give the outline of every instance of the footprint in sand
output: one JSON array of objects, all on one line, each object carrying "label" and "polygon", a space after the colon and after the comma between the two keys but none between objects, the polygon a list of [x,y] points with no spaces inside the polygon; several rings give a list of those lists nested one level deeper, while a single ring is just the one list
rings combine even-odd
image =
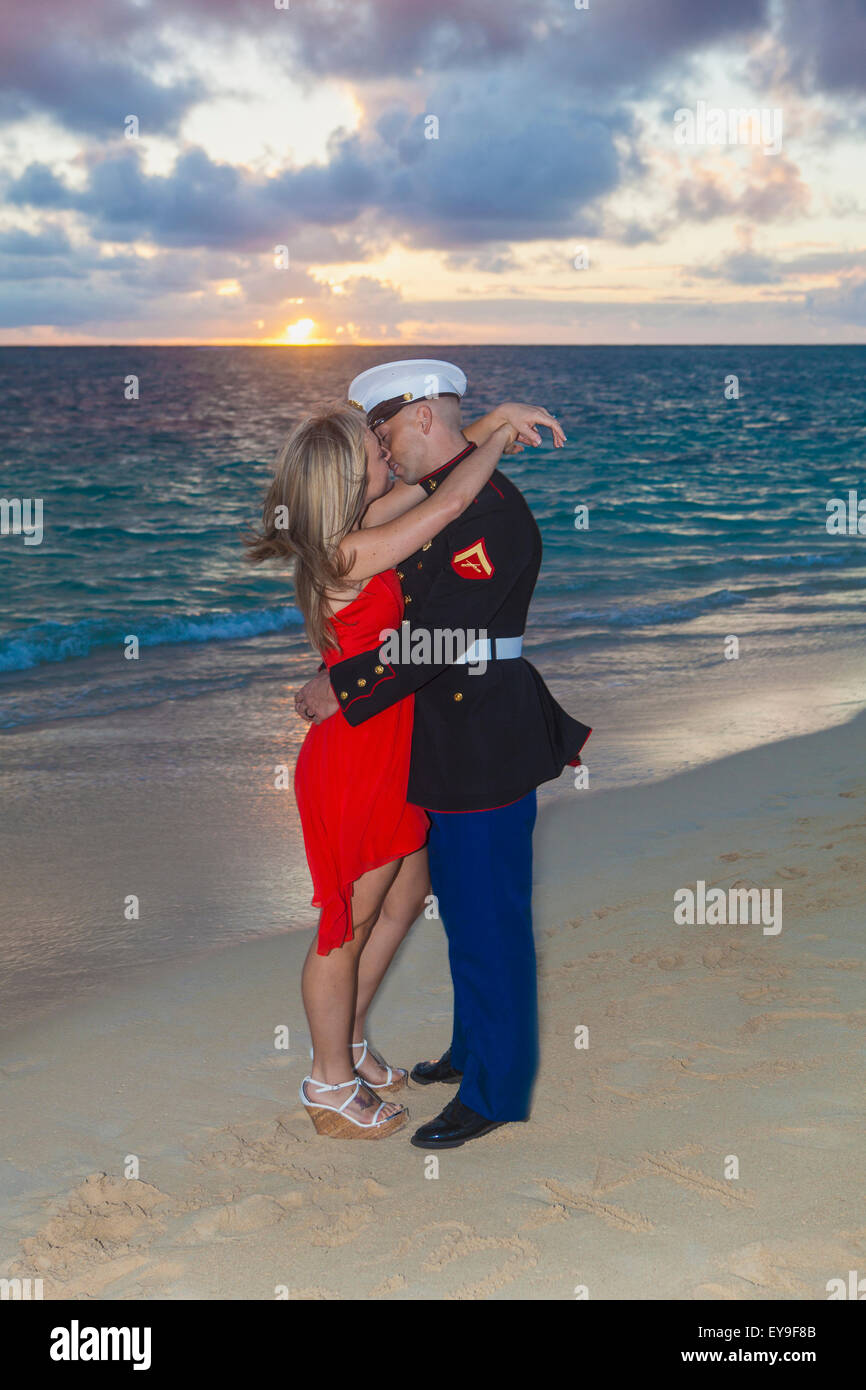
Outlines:
[{"label": "footprint in sand", "polygon": [[215,1237],[232,1237],[275,1226],[285,1218],[289,1210],[303,1204],[302,1193],[297,1193],[280,1200],[261,1194],[253,1194],[238,1201],[204,1211],[195,1216],[177,1238],[179,1244],[208,1241]]},{"label": "footprint in sand", "polygon": [[701,965],[705,965],[707,970],[718,970],[720,965],[733,966],[740,965],[740,961],[730,948],[708,947],[701,957]]},{"label": "footprint in sand", "polygon": [[676,970],[681,968],[685,963],[685,958],[679,954],[674,954],[665,956],[658,956],[657,961],[658,967],[663,970]]},{"label": "footprint in sand", "polygon": [[807,871],[791,866],[784,866],[776,871],[779,877],[787,879],[792,879],[807,877]]},{"label": "footprint in sand", "polygon": [[685,957],[679,953],[661,954],[654,952],[640,952],[629,957],[629,962],[638,965],[655,964],[662,970],[673,970],[680,969],[685,963]]},{"label": "footprint in sand", "polygon": [[401,1274],[395,1274],[388,1277],[381,1283],[371,1290],[366,1296],[367,1300],[381,1299],[393,1294],[398,1296],[407,1286],[407,1279]]},{"label": "footprint in sand", "polygon": [[32,1236],[21,1240],[22,1259],[13,1267],[12,1274],[31,1273],[55,1278],[69,1291],[68,1280],[85,1275],[93,1292],[147,1262],[141,1251],[142,1238],[163,1228],[163,1217],[178,1205],[156,1188],[142,1181],[118,1179],[101,1173],[91,1175],[71,1194],[57,1212]]},{"label": "footprint in sand", "polygon": [[[294,1111],[280,1115],[266,1122],[244,1126],[231,1125],[213,1133],[211,1142],[213,1147],[188,1156],[199,1167],[236,1171],[239,1167],[255,1169],[260,1172],[278,1172],[285,1176],[304,1182],[315,1182],[321,1179],[321,1167],[316,1172],[308,1168],[304,1149],[313,1132],[299,1105]],[[335,1173],[334,1165],[326,1165],[329,1177]]]},{"label": "footprint in sand", "polygon": [[374,1212],[370,1205],[356,1204],[334,1214],[322,1214],[322,1219],[318,1220],[307,1238],[311,1245],[323,1248],[336,1248],[350,1244],[360,1237],[374,1219]]},{"label": "footprint in sand", "polygon": [[739,860],[742,856],[737,852],[730,852],[719,855],[718,857],[721,861],[732,862]]}]

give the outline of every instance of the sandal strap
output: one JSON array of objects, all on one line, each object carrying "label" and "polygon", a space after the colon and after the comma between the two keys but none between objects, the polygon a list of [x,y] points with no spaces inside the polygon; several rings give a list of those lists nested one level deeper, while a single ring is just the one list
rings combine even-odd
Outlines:
[{"label": "sandal strap", "polygon": [[[300,1088],[300,1097],[306,1106],[312,1103],[305,1093],[305,1085],[308,1083],[320,1092],[333,1092],[353,1086],[352,1094],[338,1107],[326,1107],[341,1114],[352,1102],[356,1097],[360,1088],[364,1086],[369,1087],[370,1083],[366,1082],[360,1077],[356,1077],[351,1081],[331,1085],[319,1082],[309,1076],[304,1078]],[[382,1110],[389,1103],[383,1100],[378,1107],[371,1121],[367,1124],[361,1121],[354,1121],[361,1127],[377,1127]]]},{"label": "sandal strap", "polygon": [[376,1083],[367,1080],[366,1084],[374,1087],[378,1084],[380,1086],[388,1086],[392,1084],[394,1074],[392,1068],[369,1047],[366,1039],[361,1043],[352,1043],[351,1048],[363,1047],[362,1055],[354,1065],[355,1071],[358,1072],[368,1054],[372,1060],[385,1069],[387,1074],[385,1082]]},{"label": "sandal strap", "polygon": [[305,1091],[305,1087],[308,1083],[317,1089],[318,1093],[327,1092],[334,1092],[349,1087],[353,1087],[352,1093],[340,1107],[328,1107],[340,1113],[348,1106],[357,1095],[361,1080],[356,1077],[349,1081],[343,1083],[329,1084],[319,1082],[310,1076],[306,1076],[302,1082],[300,1088],[300,1097],[305,1105],[310,1105],[311,1102]]}]

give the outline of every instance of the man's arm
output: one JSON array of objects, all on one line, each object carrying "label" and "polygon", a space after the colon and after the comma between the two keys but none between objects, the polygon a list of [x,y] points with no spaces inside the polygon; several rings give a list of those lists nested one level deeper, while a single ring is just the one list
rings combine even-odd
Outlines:
[{"label": "man's arm", "polygon": [[[515,544],[513,521],[504,508],[479,515],[471,508],[448,528],[446,539],[448,560],[434,580],[430,593],[414,614],[406,637],[400,635],[400,648],[419,654],[419,643],[413,647],[412,634],[429,633],[429,650],[421,654],[423,659],[406,662],[384,660],[382,645],[334,664],[329,672],[331,686],[339,708],[349,723],[356,726],[427,684],[451,664],[446,659],[435,660],[436,654],[443,655],[444,642],[435,640],[437,633],[460,630],[468,647],[470,628],[475,637],[492,623],[512,587],[515,570],[513,565]],[[453,557],[481,542],[482,548],[471,578],[454,567]],[[457,647],[453,655],[460,655],[464,647]]]},{"label": "man's arm", "polygon": [[487,414],[462,427],[462,432],[467,439],[480,447],[503,422],[508,424],[516,431],[516,440],[502,452],[509,453],[521,452],[524,445],[539,446],[543,441],[538,428],[542,426],[550,429],[554,448],[562,448],[567,439],[560,424],[545,408],[525,403],[506,401]]}]

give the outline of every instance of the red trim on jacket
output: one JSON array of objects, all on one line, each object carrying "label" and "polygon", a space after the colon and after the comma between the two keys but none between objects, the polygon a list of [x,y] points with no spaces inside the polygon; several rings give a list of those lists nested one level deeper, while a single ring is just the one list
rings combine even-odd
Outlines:
[{"label": "red trim on jacket", "polygon": [[574,767],[583,766],[580,753],[594,730],[590,726],[588,732],[581,746],[581,749],[577,757],[573,760],[571,760],[565,765]]},{"label": "red trim on jacket", "polygon": [[461,460],[469,453],[477,447],[474,443],[470,442],[465,449],[453,458],[449,460],[423,477],[416,481],[420,484],[426,482],[429,478],[433,477],[444,469]]},{"label": "red trim on jacket", "polygon": [[[418,480],[418,484],[422,484],[440,472],[466,457],[469,453],[477,447],[474,443],[470,442],[466,449],[452,459],[447,462]],[[500,498],[504,501],[504,495],[491,478],[487,484],[491,486]],[[477,497],[472,501],[477,503]]]},{"label": "red trim on jacket", "polygon": [[378,685],[387,680],[395,679],[395,673],[393,668],[389,663],[388,670],[390,674],[386,674],[380,677],[369,690],[366,690],[356,695],[351,699],[345,702],[340,702],[340,707],[343,711],[356,702],[361,699],[369,698],[378,686]]}]

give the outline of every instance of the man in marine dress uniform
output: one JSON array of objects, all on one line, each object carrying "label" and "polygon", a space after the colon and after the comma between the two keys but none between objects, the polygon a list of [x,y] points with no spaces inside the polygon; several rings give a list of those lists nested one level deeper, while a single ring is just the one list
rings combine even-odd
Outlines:
[{"label": "man in marine dress uniform", "polygon": [[[526,617],[543,554],[539,530],[519,489],[498,469],[464,513],[397,568],[406,606],[401,640],[343,660],[304,686],[295,699],[298,711],[320,720],[339,710],[352,726],[359,724],[411,693],[415,694],[413,742],[407,800],[426,808],[432,821],[428,847],[432,887],[447,936],[454,997],[451,1047],[436,1061],[419,1063],[410,1074],[418,1084],[459,1083],[457,1095],[437,1117],[417,1130],[411,1142],[425,1149],[455,1147],[508,1122],[527,1119],[538,1054],[536,966],[531,914],[532,844],[537,785],[559,776],[566,764],[576,765],[591,728],[571,718],[552,697],[539,674],[520,654]],[[474,446],[460,431],[459,403],[468,382],[454,364],[428,360],[387,363],[364,372],[351,383],[349,395],[389,450],[397,477],[429,495]],[[447,638],[468,633],[463,650]]]}]

